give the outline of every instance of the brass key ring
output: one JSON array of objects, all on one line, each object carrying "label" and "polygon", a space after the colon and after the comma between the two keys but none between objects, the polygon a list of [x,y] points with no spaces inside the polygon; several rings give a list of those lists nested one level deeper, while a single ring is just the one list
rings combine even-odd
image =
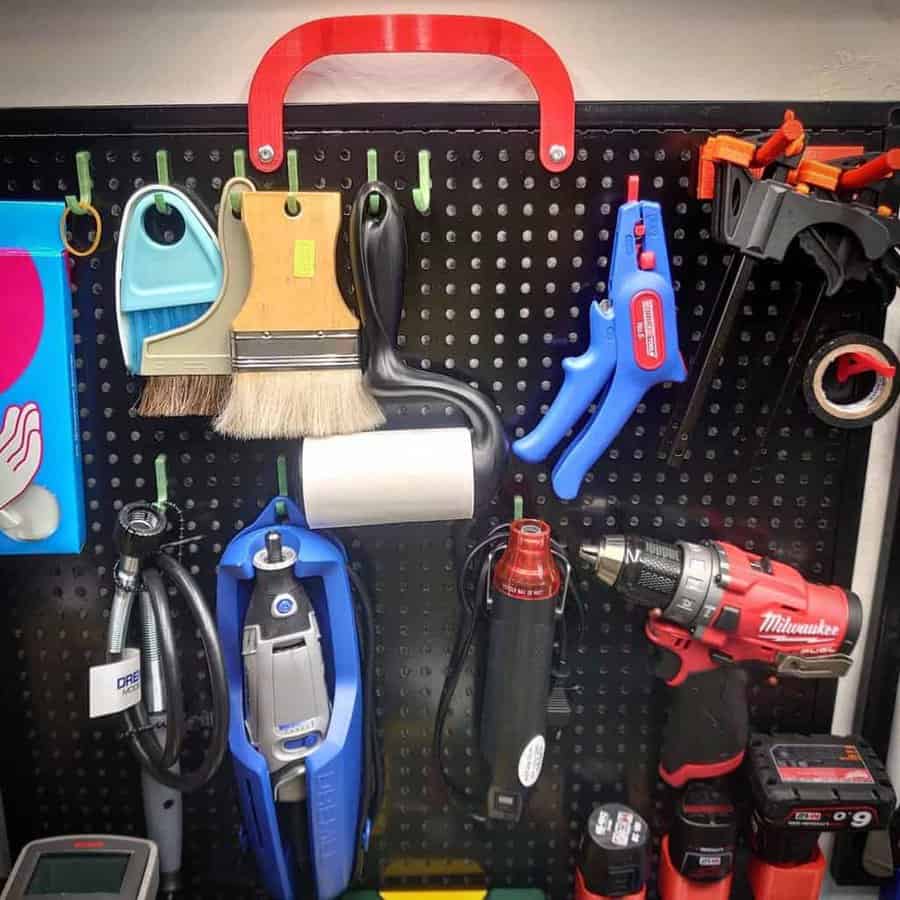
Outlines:
[{"label": "brass key ring", "polygon": [[102,221],[99,213],[92,204],[80,204],[82,209],[92,216],[96,227],[94,239],[86,249],[82,250],[76,248],[71,245],[68,239],[66,225],[68,216],[72,210],[66,205],[60,220],[60,233],[62,241],[67,251],[74,256],[79,257],[86,257],[91,255],[98,249],[102,235]]}]

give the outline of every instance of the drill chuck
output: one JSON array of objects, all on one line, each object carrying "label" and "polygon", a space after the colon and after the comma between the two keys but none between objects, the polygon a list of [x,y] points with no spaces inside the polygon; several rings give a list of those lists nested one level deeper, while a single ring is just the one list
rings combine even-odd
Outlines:
[{"label": "drill chuck", "polygon": [[581,559],[591,564],[598,579],[615,589],[632,602],[647,608],[666,608],[676,593],[683,569],[683,554],[680,546],[632,535],[603,536],[597,544],[582,546],[579,553]]}]

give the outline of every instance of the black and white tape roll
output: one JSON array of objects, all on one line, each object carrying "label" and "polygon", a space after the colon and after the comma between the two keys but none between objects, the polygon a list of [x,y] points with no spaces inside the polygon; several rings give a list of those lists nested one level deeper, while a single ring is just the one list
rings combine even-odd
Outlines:
[{"label": "black and white tape roll", "polygon": [[[883,341],[863,333],[846,333],[835,336],[819,347],[809,360],[803,377],[803,388],[806,401],[811,411],[820,419],[833,427],[851,429],[868,427],[888,412],[894,404],[900,391],[900,375],[897,356]],[[860,381],[866,379],[861,396]]]}]

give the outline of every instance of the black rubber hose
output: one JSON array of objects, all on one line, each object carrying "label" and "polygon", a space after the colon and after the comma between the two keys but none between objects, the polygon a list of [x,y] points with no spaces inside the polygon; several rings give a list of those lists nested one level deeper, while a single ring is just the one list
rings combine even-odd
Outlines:
[{"label": "black rubber hose", "polygon": [[[185,735],[185,720],[180,666],[173,626],[164,583],[160,573],[154,569],[147,569],[142,574],[144,589],[149,597],[154,615],[160,654],[161,670],[164,680],[166,704],[166,742],[159,752],[159,767],[170,769],[178,760]],[[158,745],[154,732],[144,732],[131,730],[131,741],[151,740]]]},{"label": "black rubber hose", "polygon": [[[206,655],[213,707],[212,714],[212,735],[202,763],[195,771],[175,773],[163,764],[165,748],[161,748],[154,734],[144,704],[138,704],[126,713],[132,740],[132,749],[141,764],[159,783],[183,793],[190,793],[204,786],[214,775],[221,764],[227,749],[229,713],[227,683],[223,658],[215,623],[197,583],[182,565],[166,554],[160,552],[152,560],[173,584],[186,603],[197,626]],[[167,607],[161,615],[159,610],[167,606],[166,592],[161,580],[156,585],[150,571],[147,583],[158,624],[168,620],[171,633],[171,625]],[[175,706],[175,697],[167,694],[167,708]],[[180,687],[176,692],[179,709],[183,710]],[[166,637],[160,628],[161,648]],[[166,680],[168,690],[170,679],[167,673]]]}]

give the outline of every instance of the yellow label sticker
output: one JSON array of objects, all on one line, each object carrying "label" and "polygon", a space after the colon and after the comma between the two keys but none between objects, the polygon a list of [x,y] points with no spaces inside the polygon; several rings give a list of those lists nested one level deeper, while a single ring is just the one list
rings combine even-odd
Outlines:
[{"label": "yellow label sticker", "polygon": [[297,239],[294,243],[293,266],[293,276],[296,278],[313,278],[315,275],[315,241],[308,239]]}]

